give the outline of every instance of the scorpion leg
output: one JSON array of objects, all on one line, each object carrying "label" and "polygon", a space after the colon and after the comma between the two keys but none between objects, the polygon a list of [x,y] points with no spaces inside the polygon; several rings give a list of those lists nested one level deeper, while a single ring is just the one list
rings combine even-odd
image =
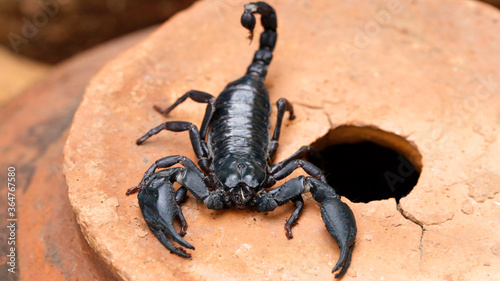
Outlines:
[{"label": "scorpion leg", "polygon": [[286,182],[282,185],[262,195],[257,201],[257,207],[259,211],[264,212],[271,211],[306,192],[311,192],[314,199],[321,204],[321,214],[327,230],[336,241],[341,250],[339,259],[331,272],[340,271],[334,278],[339,278],[343,276],[349,267],[355,242],[356,232],[356,224],[354,216],[348,205],[340,201],[340,196],[336,194],[333,188],[324,182],[312,177],[299,176]]},{"label": "scorpion leg", "polygon": [[275,173],[275,171],[282,169],[285,165],[294,160],[304,159],[311,158],[317,163],[321,163],[323,162],[322,157],[316,149],[310,146],[302,146],[299,150],[289,157],[282,161],[278,163],[274,164],[269,167],[269,170],[271,174]]},{"label": "scorpion leg", "polygon": [[[205,179],[206,177],[200,169],[189,159],[183,156],[176,155],[174,156],[168,156],[160,159],[155,162],[145,173],[141,181],[138,186],[129,189],[126,194],[128,195],[132,194],[136,192],[145,186],[149,179],[155,172],[159,168],[168,168],[176,164],[180,164],[182,165],[201,178]],[[183,194],[179,194],[179,199],[184,199],[182,195]]]},{"label": "scorpion leg", "polygon": [[278,140],[279,140],[282,123],[285,111],[289,111],[289,120],[293,120],[296,118],[295,117],[292,104],[287,100],[283,98],[280,98],[276,103],[278,109],[277,112],[277,119],[275,129],[272,137],[270,145],[271,145],[269,155],[269,159],[272,159],[274,157],[278,147]]},{"label": "scorpion leg", "polygon": [[[322,171],[312,163],[302,160],[293,160],[293,157],[301,158],[302,154],[307,153],[307,147],[303,146],[297,153],[295,153],[292,157],[270,167],[269,171],[268,184],[272,185],[278,180],[283,179],[292,173],[296,169],[300,167],[308,174],[318,179],[326,182],[326,179]],[[303,208],[303,198],[299,195],[295,198],[290,199],[295,204],[295,208],[290,217],[287,221],[285,225],[286,235],[288,239],[293,238],[293,234],[290,228],[295,225],[297,220],[300,216]]]},{"label": "scorpion leg", "polygon": [[208,93],[200,91],[195,90],[191,90],[176,100],[176,102],[169,107],[165,109],[161,109],[159,106],[155,105],[154,108],[156,111],[165,116],[166,116],[176,107],[183,102],[189,97],[194,101],[200,103],[207,103],[207,106],[204,118],[201,126],[200,131],[201,140],[204,140],[207,132],[208,126],[213,115],[215,111],[214,105],[216,100],[215,97]]},{"label": "scorpion leg", "polygon": [[185,201],[187,194],[187,188],[183,186],[181,186],[176,192],[175,196],[176,200],[177,203],[181,203]]},{"label": "scorpion leg", "polygon": [[288,176],[294,171],[300,167],[309,175],[316,178],[321,181],[326,182],[326,178],[322,170],[313,164],[307,161],[303,160],[292,160],[282,166],[278,166],[274,167],[275,165],[269,169],[270,178],[271,176],[275,180],[279,180],[283,179]]},{"label": "scorpion leg", "polygon": [[141,145],[143,143],[148,139],[154,135],[157,134],[163,130],[173,131],[176,132],[189,131],[191,143],[196,156],[199,160],[200,167],[206,172],[210,172],[209,166],[211,161],[208,157],[208,150],[206,142],[201,138],[200,133],[195,125],[189,122],[181,121],[173,121],[169,122],[166,122],[154,128],[149,131],[143,136],[136,141],[137,145]]},{"label": "scorpion leg", "polygon": [[197,157],[201,158],[207,155],[207,151],[204,151],[204,147],[201,143],[200,134],[196,126],[190,122],[180,121],[172,121],[170,122],[166,122],[150,130],[143,136],[136,141],[137,145],[141,145],[143,143],[148,139],[154,135],[157,134],[163,130],[166,130],[176,132],[189,131],[190,135],[191,142],[195,153]]},{"label": "scorpion leg", "polygon": [[294,204],[296,208],[295,208],[290,217],[287,221],[284,228],[286,232],[285,232],[288,239],[292,239],[293,238],[293,234],[291,230],[291,227],[295,225],[297,220],[300,216],[303,208],[304,202],[304,201],[301,195],[299,195],[295,198],[290,200],[294,203]]}]

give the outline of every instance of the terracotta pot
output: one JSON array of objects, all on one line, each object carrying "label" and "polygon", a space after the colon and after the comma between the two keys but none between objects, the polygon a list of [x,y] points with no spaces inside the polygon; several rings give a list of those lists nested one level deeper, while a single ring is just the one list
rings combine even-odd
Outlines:
[{"label": "terracotta pot", "polygon": [[[278,42],[266,81],[273,103],[283,96],[293,102],[297,119],[284,122],[277,160],[285,159],[303,145],[321,142],[326,146],[365,141],[373,142],[404,155],[421,175],[412,190],[397,206],[394,199],[349,204],[357,218],[358,232],[352,263],[345,279],[379,280],[498,279],[499,246],[498,233],[500,169],[497,164],[500,147],[497,137],[499,129],[500,38],[497,33],[500,16],[498,11],[484,4],[470,1],[367,1],[362,5],[348,1],[315,1],[292,4],[279,0],[271,2],[278,14]],[[283,226],[294,206],[290,203],[268,214],[235,210],[211,211],[190,196],[182,210],[190,226],[185,239],[196,247],[190,260],[170,254],[151,233],[144,222],[135,196],[126,197],[125,191],[139,182],[147,168],[157,159],[170,155],[183,155],[195,160],[187,133],[162,132],[141,146],[134,144],[137,138],[166,120],[180,120],[201,124],[205,105],[188,101],[175,109],[167,119],[152,110],[153,105],[167,106],[188,90],[197,89],[217,95],[227,83],[241,77],[252,57],[257,43],[248,46],[245,30],[239,24],[243,2],[222,5],[217,1],[202,1],[174,17],[146,40],[110,62],[91,81],[75,117],[65,150],[65,169],[70,199],[85,237],[112,271],[125,280],[333,280],[331,270],[339,254],[337,246],[324,227],[317,203],[307,194],[304,212],[290,241],[285,237]],[[397,176],[405,178],[403,169]],[[350,130],[338,132],[347,125]]]}]

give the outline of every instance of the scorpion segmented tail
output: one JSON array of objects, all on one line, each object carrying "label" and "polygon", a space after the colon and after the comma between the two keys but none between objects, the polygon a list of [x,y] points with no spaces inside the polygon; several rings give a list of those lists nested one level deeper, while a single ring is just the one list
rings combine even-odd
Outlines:
[{"label": "scorpion segmented tail", "polygon": [[253,60],[247,70],[247,75],[254,75],[260,77],[263,81],[267,73],[267,69],[272,58],[272,52],[275,46],[277,38],[277,34],[276,30],[277,26],[277,17],[274,9],[266,3],[262,2],[256,2],[254,3],[249,3],[244,6],[244,12],[241,18],[241,24],[250,31],[250,40],[253,40],[253,32],[256,22],[254,14],[255,13],[261,14],[261,23],[264,28],[264,30],[260,38],[260,45],[254,56]]}]

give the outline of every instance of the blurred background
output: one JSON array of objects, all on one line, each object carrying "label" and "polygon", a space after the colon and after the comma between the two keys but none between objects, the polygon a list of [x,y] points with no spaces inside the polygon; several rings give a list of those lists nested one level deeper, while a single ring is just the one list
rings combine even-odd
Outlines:
[{"label": "blurred background", "polygon": [[121,35],[166,21],[170,16],[192,4],[195,0],[53,0],[5,0],[0,2],[0,43],[10,51],[47,64],[54,64],[95,45]]},{"label": "blurred background", "polygon": [[176,13],[190,6],[195,0],[43,0],[0,0],[0,106],[45,74],[56,64],[85,50],[109,40],[147,27],[165,22],[170,17]]}]

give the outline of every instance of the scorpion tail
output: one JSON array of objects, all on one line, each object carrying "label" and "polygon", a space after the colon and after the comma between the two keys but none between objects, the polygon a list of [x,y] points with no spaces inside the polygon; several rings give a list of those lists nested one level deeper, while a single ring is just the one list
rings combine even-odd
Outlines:
[{"label": "scorpion tail", "polygon": [[254,14],[255,13],[261,14],[261,23],[264,28],[264,30],[260,38],[260,45],[254,56],[253,60],[247,70],[247,75],[259,76],[263,81],[267,73],[267,69],[272,58],[272,52],[275,46],[277,38],[277,34],[276,30],[277,26],[277,20],[275,10],[265,2],[256,2],[254,3],[249,3],[244,6],[244,12],[241,18],[241,24],[250,31],[249,39],[253,40],[253,32],[256,22]]}]

